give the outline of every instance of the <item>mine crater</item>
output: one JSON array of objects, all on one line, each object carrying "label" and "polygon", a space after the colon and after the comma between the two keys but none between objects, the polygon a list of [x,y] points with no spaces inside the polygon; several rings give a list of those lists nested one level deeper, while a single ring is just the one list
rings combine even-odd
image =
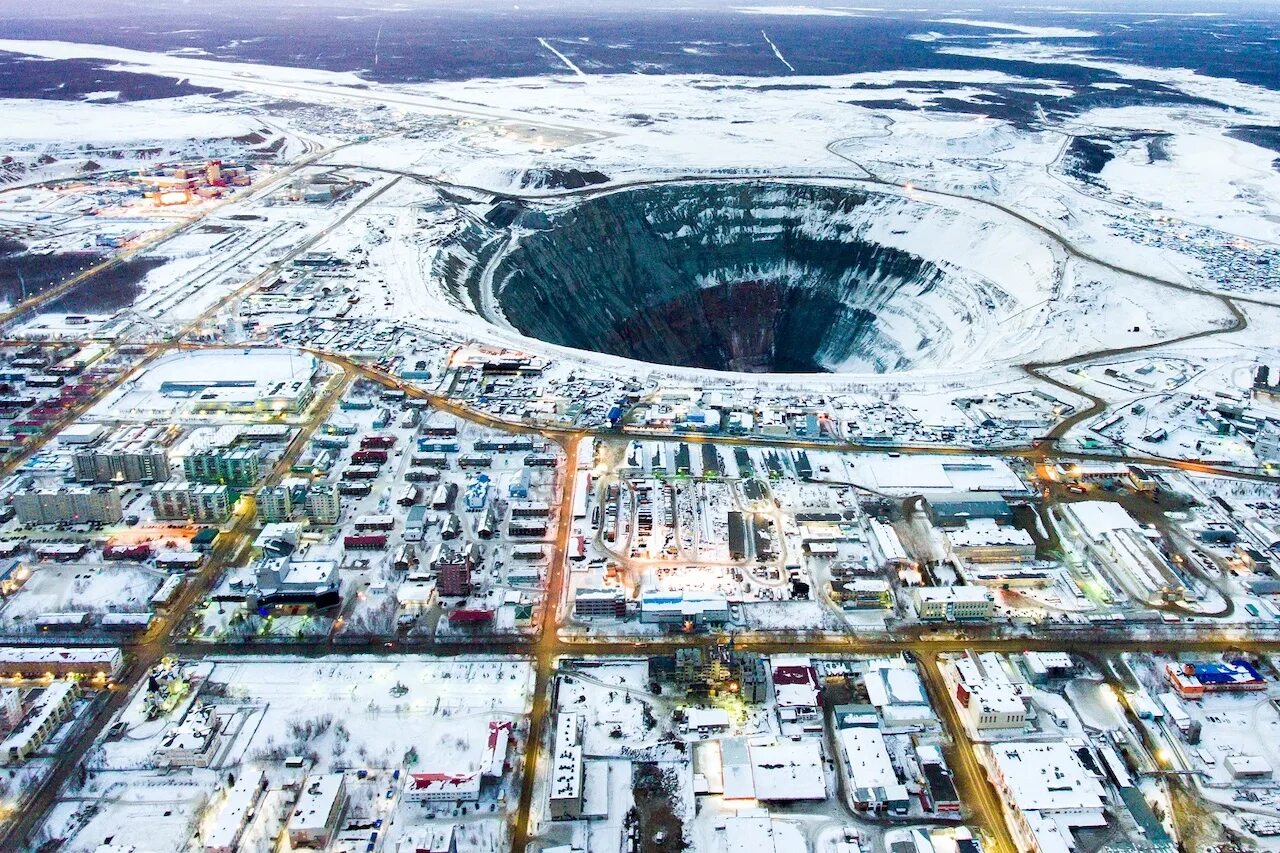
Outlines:
[{"label": "mine crater", "polygon": [[506,239],[471,234],[471,245],[500,246],[499,255],[449,267],[459,290],[479,291],[475,307],[491,321],[547,343],[661,365],[747,373],[891,373],[922,369],[973,369],[990,360],[1010,359],[1025,342],[1037,314],[1022,309],[1047,295],[1054,266],[1051,251],[1033,240],[1008,241],[999,224],[951,207],[927,203],[896,193],[803,182],[744,181],[669,184],[601,193],[587,198],[504,210],[495,232],[505,229]]}]

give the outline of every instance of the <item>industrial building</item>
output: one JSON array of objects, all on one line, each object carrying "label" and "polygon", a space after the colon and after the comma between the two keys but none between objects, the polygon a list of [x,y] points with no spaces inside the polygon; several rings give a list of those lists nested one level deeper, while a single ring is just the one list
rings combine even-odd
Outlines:
[{"label": "industrial building", "polygon": [[57,489],[45,489],[21,492],[14,496],[13,504],[18,520],[28,526],[60,524],[112,524],[120,522],[123,516],[119,490],[113,486],[83,486]]},{"label": "industrial building", "polygon": [[852,726],[837,730],[837,739],[841,752],[841,761],[848,778],[848,789],[855,808],[861,811],[879,812],[887,810],[905,814],[909,803],[909,795],[890,757],[883,732],[877,727],[865,726]]},{"label": "industrial building", "polygon": [[198,413],[298,413],[304,410],[314,396],[312,380],[317,362],[311,358],[312,371],[303,378],[280,380],[256,380],[252,379],[209,381],[165,381],[160,388],[161,395],[190,398],[191,410]]},{"label": "industrial building", "polygon": [[183,481],[172,481],[159,484],[150,492],[153,511],[158,520],[187,520],[202,523],[220,524],[228,519],[231,513],[231,496],[226,485],[194,484]]},{"label": "industrial building", "polygon": [[1016,527],[999,525],[994,519],[980,518],[967,521],[961,527],[948,530],[946,536],[954,554],[964,561],[974,563],[1014,563],[1033,561],[1037,555],[1035,543],[1029,532]]},{"label": "industrial building", "polygon": [[1089,552],[1103,565],[1134,580],[1154,596],[1158,595],[1165,600],[1178,600],[1184,595],[1183,582],[1157,545],[1153,543],[1146,530],[1119,504],[1106,501],[1081,501],[1065,504],[1062,509],[1063,515],[1087,542]]},{"label": "industrial building", "polygon": [[1165,666],[1166,675],[1175,691],[1185,699],[1198,699],[1207,693],[1265,690],[1266,683],[1252,664],[1240,659],[1230,661],[1210,661],[1190,663],[1170,663]]},{"label": "industrial building", "polygon": [[724,819],[725,849],[737,853],[794,853],[808,850],[808,843],[801,824],[794,821],[778,820],[766,814],[738,814]]},{"label": "industrial building", "polygon": [[926,510],[933,524],[943,527],[960,527],[973,520],[986,519],[1003,526],[1011,525],[1013,521],[1012,509],[1004,498],[997,494],[974,492],[951,492],[927,496],[924,502]]},{"label": "industrial building", "polygon": [[748,748],[750,759],[752,783],[755,798],[763,802],[814,801],[827,799],[827,790],[821,741],[816,738],[803,738],[796,740],[779,740],[773,743],[751,743]]},{"label": "industrial building", "polygon": [[868,528],[871,534],[871,545],[879,560],[881,567],[887,571],[893,571],[914,566],[915,562],[910,559],[897,532],[890,524],[874,519],[868,519]]},{"label": "industrial building", "polygon": [[1077,847],[1071,834],[1075,828],[1107,826],[1105,792],[1101,780],[1082,764],[1074,749],[1063,741],[998,743],[992,746],[994,781],[1013,817],[1010,826],[1020,841],[1019,848],[1036,853],[1067,853]]},{"label": "industrial building", "polygon": [[976,621],[990,619],[994,611],[994,599],[989,589],[981,586],[948,586],[944,587],[921,587],[914,590],[915,603],[918,618],[923,621]]}]

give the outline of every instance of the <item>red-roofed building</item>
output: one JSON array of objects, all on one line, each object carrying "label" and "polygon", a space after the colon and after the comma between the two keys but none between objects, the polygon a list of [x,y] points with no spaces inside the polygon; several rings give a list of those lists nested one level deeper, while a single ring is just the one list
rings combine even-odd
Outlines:
[{"label": "red-roofed building", "polygon": [[820,716],[822,707],[821,692],[816,671],[807,658],[794,656],[774,656],[771,662],[772,679],[779,718],[783,723],[814,719]]},{"label": "red-roofed building", "polygon": [[489,724],[489,733],[485,751],[481,764],[483,776],[496,779],[502,777],[505,769],[505,760],[510,740],[514,734],[514,722],[510,720],[491,720]]},{"label": "red-roofed building", "polygon": [[449,615],[449,620],[451,624],[460,625],[476,625],[491,622],[494,617],[494,612],[490,610],[480,609],[459,609],[452,611]]},{"label": "red-roofed building", "polygon": [[417,803],[436,802],[476,802],[479,797],[481,778],[480,773],[457,774],[434,772],[409,774],[403,796],[404,800]]}]

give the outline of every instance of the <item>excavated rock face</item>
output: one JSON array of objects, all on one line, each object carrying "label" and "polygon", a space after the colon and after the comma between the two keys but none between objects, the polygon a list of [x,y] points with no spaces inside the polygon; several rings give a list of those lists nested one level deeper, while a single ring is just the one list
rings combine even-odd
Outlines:
[{"label": "excavated rock face", "polygon": [[912,217],[902,206],[928,207],[897,197],[876,197],[841,187],[749,182],[672,185],[605,194],[550,214],[528,214],[516,217],[517,239],[495,267],[490,288],[503,319],[524,334],[550,343],[668,365],[748,372],[887,372],[956,362],[958,338],[982,334],[973,321],[1012,301],[1003,291],[976,275],[938,263],[875,238],[891,208],[895,228]]}]

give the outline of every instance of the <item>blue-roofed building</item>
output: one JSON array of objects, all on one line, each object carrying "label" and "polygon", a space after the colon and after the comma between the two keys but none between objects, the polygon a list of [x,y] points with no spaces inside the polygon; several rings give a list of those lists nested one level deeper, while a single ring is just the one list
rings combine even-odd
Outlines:
[{"label": "blue-roofed building", "polygon": [[1265,689],[1266,682],[1253,665],[1242,659],[1228,661],[1206,661],[1183,663],[1171,663],[1166,666],[1166,674],[1175,690],[1184,698],[1191,699],[1201,698],[1206,692],[1257,691]]}]

